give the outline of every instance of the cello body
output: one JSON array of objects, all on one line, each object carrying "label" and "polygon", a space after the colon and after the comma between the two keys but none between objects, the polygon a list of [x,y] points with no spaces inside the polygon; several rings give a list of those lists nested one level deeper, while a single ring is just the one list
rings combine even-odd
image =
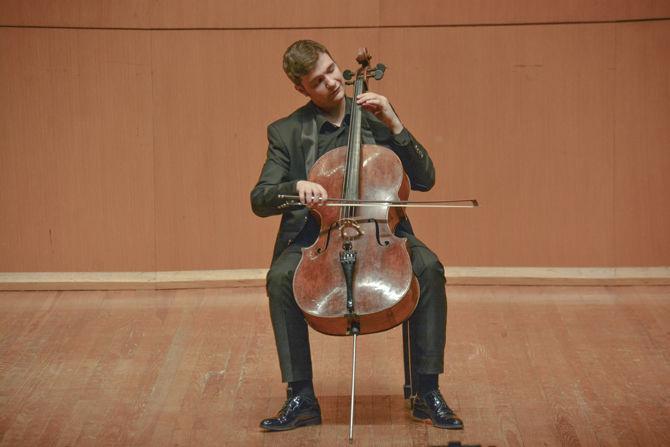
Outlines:
[{"label": "cello body", "polygon": [[[397,237],[392,233],[403,214],[403,209],[380,206],[353,211],[350,216],[342,217],[341,207],[312,207],[321,224],[320,236],[313,245],[304,249],[293,279],[293,288],[296,301],[311,326],[320,332],[332,335],[346,335],[350,333],[352,319],[356,320],[361,334],[379,332],[392,328],[409,318],[417,305],[419,294],[418,282],[412,271],[412,266],[405,239]],[[390,149],[375,145],[360,145],[358,198],[364,200],[407,200],[410,189],[409,181],[397,156]],[[348,147],[340,147],[330,151],[316,161],[309,174],[308,180],[322,185],[331,196],[346,197],[345,183]],[[348,240],[357,254],[353,277],[354,316],[347,310],[347,286],[340,258],[341,249]],[[348,219],[358,225],[357,231],[341,224]]]}]

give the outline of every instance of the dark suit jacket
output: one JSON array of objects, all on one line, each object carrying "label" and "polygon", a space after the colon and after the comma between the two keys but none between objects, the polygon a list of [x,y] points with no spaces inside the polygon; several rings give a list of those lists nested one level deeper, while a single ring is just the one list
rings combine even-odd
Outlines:
[{"label": "dark suit jacket", "polygon": [[[266,160],[257,183],[251,192],[251,203],[253,212],[260,217],[282,214],[281,221],[273,253],[273,262],[295,238],[307,222],[309,211],[306,207],[279,208],[286,201],[277,198],[277,194],[295,194],[297,181],[307,179],[307,175],[317,156],[317,139],[318,133],[315,116],[318,110],[314,104],[310,102],[288,116],[274,122],[268,126],[267,133],[269,144]],[[398,155],[409,178],[412,189],[426,192],[434,185],[435,175],[433,164],[425,149],[407,130],[403,130],[398,136],[393,136],[388,128],[372,114],[363,109],[362,120],[362,139],[364,144],[377,144],[390,148]],[[412,228],[407,223],[410,233]]]}]

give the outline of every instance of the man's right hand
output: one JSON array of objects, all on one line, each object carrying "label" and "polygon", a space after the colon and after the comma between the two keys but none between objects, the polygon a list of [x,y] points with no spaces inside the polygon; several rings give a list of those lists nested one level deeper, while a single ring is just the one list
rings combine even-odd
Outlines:
[{"label": "man's right hand", "polygon": [[296,185],[297,192],[300,198],[301,204],[307,205],[318,204],[322,200],[327,199],[328,195],[325,189],[319,184],[312,182],[304,180],[299,180]]}]

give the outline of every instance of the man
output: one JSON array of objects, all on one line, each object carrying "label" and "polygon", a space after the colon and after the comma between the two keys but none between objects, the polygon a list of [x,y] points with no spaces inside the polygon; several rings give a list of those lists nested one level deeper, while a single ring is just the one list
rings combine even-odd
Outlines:
[{"label": "man", "polygon": [[[301,40],[292,44],[285,52],[283,65],[296,90],[310,99],[306,105],[268,126],[269,148],[259,181],[250,194],[253,212],[261,217],[283,214],[267,279],[270,311],[283,381],[288,383],[288,399],[276,416],[261,421],[261,428],[272,431],[286,430],[322,422],[320,408],[313,389],[311,359],[307,325],[293,295],[292,284],[293,274],[301,256],[301,247],[311,246],[319,234],[319,225],[306,207],[285,208],[279,194],[299,195],[301,203],[308,206],[318,206],[319,200],[328,198],[328,192],[321,185],[307,181],[307,174],[316,159],[331,149],[347,144],[351,99],[346,97],[343,75],[325,47],[315,41]],[[446,304],[444,268],[435,255],[414,236],[409,221],[403,218],[396,230],[396,235],[407,238],[413,270],[420,284],[420,300],[410,320],[412,365],[419,376],[412,414],[417,419],[430,421],[436,428],[463,429],[463,423],[448,406],[439,390],[438,376],[443,370],[446,324]],[[428,191],[434,184],[434,167],[426,151],[405,128],[386,98],[373,92],[366,92],[354,99],[362,107],[362,143],[384,145],[396,153],[410,179],[412,190]]]}]

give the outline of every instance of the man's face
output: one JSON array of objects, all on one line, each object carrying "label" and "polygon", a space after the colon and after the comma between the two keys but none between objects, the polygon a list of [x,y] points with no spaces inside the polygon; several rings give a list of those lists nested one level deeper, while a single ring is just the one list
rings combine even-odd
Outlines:
[{"label": "man's face", "polygon": [[320,53],[315,66],[310,72],[301,78],[301,84],[295,86],[295,89],[307,96],[322,110],[331,110],[337,106],[344,100],[345,94],[345,87],[343,75],[337,65],[327,53]]}]

